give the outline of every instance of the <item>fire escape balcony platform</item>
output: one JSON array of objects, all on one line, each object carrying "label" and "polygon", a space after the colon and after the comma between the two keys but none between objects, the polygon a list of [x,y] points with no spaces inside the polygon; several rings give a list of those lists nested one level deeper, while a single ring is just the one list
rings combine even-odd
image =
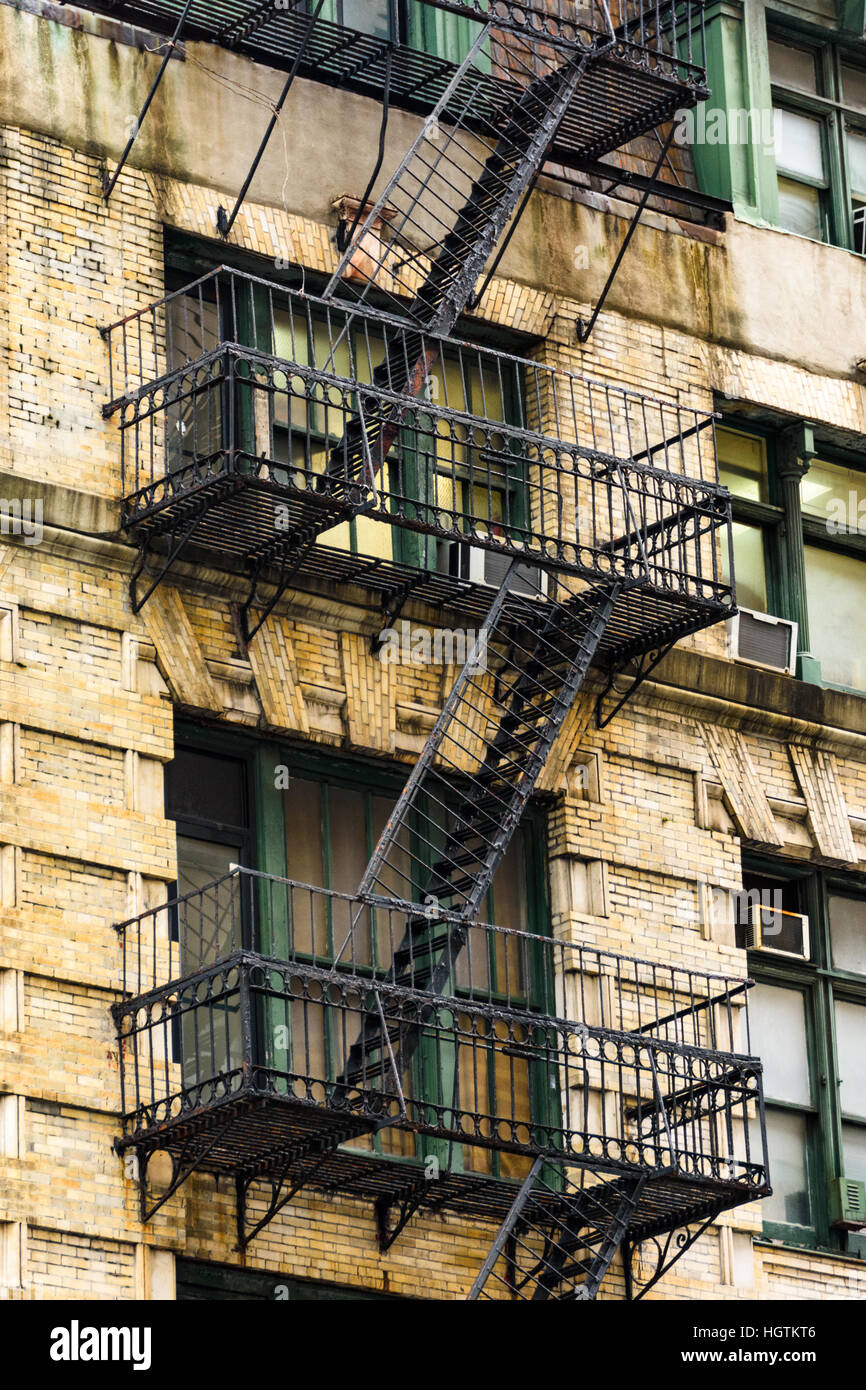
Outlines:
[{"label": "fire escape balcony platform", "polygon": [[[612,0],[610,11],[617,35],[613,45],[599,5],[592,26],[583,30],[581,43],[597,45],[599,52],[558,134],[550,159],[571,168],[601,157],[708,97],[704,55],[704,0]],[[385,39],[319,18],[304,49],[309,15],[299,3],[288,9],[261,6],[260,0],[212,0],[193,6],[183,29],[183,39],[213,43],[277,70],[289,71],[300,55],[299,76],[381,101],[390,53],[390,98],[392,105],[424,116],[433,110],[457,70],[457,64],[403,44],[392,48]],[[174,32],[185,0],[78,0],[81,6],[169,36]],[[507,70],[493,67],[489,75],[479,74],[478,111],[482,114],[497,109],[510,82]],[[575,33],[575,24],[547,15],[547,35],[553,39]],[[543,43],[544,32],[527,27],[527,40]],[[476,19],[486,18],[469,4],[463,12]],[[516,7],[504,2],[499,8],[502,16]],[[562,4],[564,15],[575,6]]]},{"label": "fire escape balcony platform", "polygon": [[[419,1210],[463,1216],[499,1225],[512,1205],[520,1179],[530,1167],[531,1157],[513,1165],[514,1178],[445,1169],[433,1180],[426,1177],[424,1160],[401,1159],[358,1148],[358,1140],[375,1132],[372,1125],[363,1126],[317,1106],[301,1104],[255,1090],[255,1077],[249,1089],[224,1100],[214,1100],[134,1140],[118,1140],[118,1151],[133,1147],[141,1156],[165,1151],[181,1163],[198,1149],[205,1153],[199,1169],[225,1178],[268,1181],[278,1174],[291,1186],[376,1204],[394,1205],[411,1198]],[[572,1167],[585,1169],[590,1187],[597,1175],[642,1174],[646,1179],[629,1233],[634,1243],[713,1217],[764,1196],[769,1189],[759,1164],[746,1180],[730,1181],[710,1176],[693,1175],[676,1168],[648,1172],[639,1165],[615,1165],[593,1158],[591,1153]],[[528,1216],[555,1215],[555,1202],[547,1195],[529,1206]]]},{"label": "fire escape balcony platform", "polygon": [[[439,910],[426,941],[416,934],[409,960],[395,948],[416,908],[383,899],[362,899],[239,868],[211,885],[121,925],[125,996],[113,1009],[120,1042],[123,1128],[116,1147],[136,1150],[144,1170],[156,1150],[171,1153],[178,1174],[198,1168],[244,1181],[280,1182],[387,1204],[401,1203],[498,1222],[509,1212],[517,1183],[537,1157],[565,1163],[592,1183],[646,1177],[633,1225],[636,1240],[674,1229],[759,1197],[767,1191],[761,1065],[749,1052],[747,980],[734,980],[478,923],[465,928],[467,943],[444,992],[431,992],[429,982],[448,916]],[[440,1160],[433,1179],[422,1161],[433,1151]],[[270,945],[269,952],[249,948],[243,941]]]},{"label": "fire escape balcony platform", "polygon": [[[407,594],[468,612],[481,611],[499,572],[514,558],[561,592],[613,579],[623,585],[605,643],[605,651],[641,652],[718,621],[735,611],[722,557],[731,547],[731,497],[718,480],[713,414],[463,340],[434,336],[370,306],[323,299],[223,268],[106,330],[112,377],[105,415],[119,420],[122,452],[122,524],[145,552],[170,553],[181,543],[225,556],[268,581],[287,567],[299,579],[331,576],[388,595]],[[328,531],[358,515],[382,525],[375,555],[330,546]],[[400,559],[407,543],[391,543],[395,532],[414,535],[428,558],[421,565]],[[484,552],[485,583],[473,583],[479,568],[466,563],[469,550]]]}]

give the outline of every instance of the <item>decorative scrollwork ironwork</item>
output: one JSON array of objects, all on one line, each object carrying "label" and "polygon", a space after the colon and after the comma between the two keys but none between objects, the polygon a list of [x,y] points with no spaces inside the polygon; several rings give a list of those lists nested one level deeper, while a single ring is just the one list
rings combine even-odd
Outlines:
[{"label": "decorative scrollwork ironwork", "polygon": [[[698,1224],[671,1230],[663,1235],[654,1235],[638,1242],[624,1241],[623,1248],[627,1298],[631,1301],[639,1301],[657,1284],[672,1267],[700,1238],[715,1220],[715,1213]],[[655,1249],[655,1261],[649,1274],[643,1275],[642,1267],[646,1262],[644,1251],[648,1245]]]}]

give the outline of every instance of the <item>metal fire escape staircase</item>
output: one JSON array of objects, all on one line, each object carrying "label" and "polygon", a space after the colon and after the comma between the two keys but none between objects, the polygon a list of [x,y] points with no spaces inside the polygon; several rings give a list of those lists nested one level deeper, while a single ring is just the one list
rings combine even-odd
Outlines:
[{"label": "metal fire escape staircase", "polygon": [[[517,60],[518,48],[508,47],[511,64],[518,60],[520,85],[502,84],[497,101],[479,81],[478,63],[482,54],[501,49],[510,36],[518,43],[518,26],[499,19],[484,26],[429,118],[360,226],[356,238],[363,242],[385,213],[389,220],[389,240],[358,292],[366,300],[374,289],[394,300],[410,299],[409,306],[394,304],[430,332],[447,335],[467,305],[476,282],[553,141],[587,67],[613,43],[613,36],[586,42],[548,36],[542,49],[522,41],[527,56]],[[326,297],[341,285],[354,254],[350,243],[325,292]],[[418,268],[426,260],[426,272]]]},{"label": "metal fire escape staircase", "polygon": [[573,1181],[566,1169],[558,1168],[554,1179],[550,1163],[538,1157],[524,1181],[467,1298],[472,1301],[489,1297],[498,1284],[504,1284],[513,1297],[529,1301],[594,1301],[615,1254],[625,1238],[646,1181],[645,1177],[603,1179],[590,1187],[582,1185],[585,1174]]},{"label": "metal fire escape staircase", "polygon": [[[523,27],[500,17],[480,28],[475,42],[399,166],[349,240],[323,296],[329,298],[351,286],[363,302],[372,298],[419,325],[418,338],[409,337],[375,371],[372,384],[420,396],[437,349],[426,345],[422,333],[447,336],[471,300],[477,280],[541,168],[589,63],[595,61],[614,43],[614,35],[566,39],[547,35],[544,49],[527,43]],[[332,454],[331,485],[338,493],[351,480],[379,472],[400,428],[400,409],[394,406],[367,420],[360,416],[348,425],[345,438]],[[497,100],[479,79],[479,62],[509,41],[509,61],[518,65],[519,85],[501,84]],[[350,278],[358,245],[380,247],[360,283]],[[385,215],[389,223],[387,243],[381,242],[375,230]],[[515,43],[527,48],[524,58],[518,58]]]},{"label": "metal fire escape staircase", "polygon": [[[623,534],[609,537],[591,572],[568,569],[534,548],[529,563],[514,556],[465,663],[376,847],[359,887],[352,922],[332,965],[354,954],[353,935],[370,912],[401,913],[405,924],[387,971],[372,990],[338,1076],[321,1090],[330,1126],[286,1147],[276,1143],[266,1161],[238,1173],[239,1214],[250,1183],[275,1166],[295,1175],[288,1197],[278,1195],[251,1232],[238,1217],[243,1246],[348,1137],[411,1123],[404,1086],[430,1019],[456,995],[460,959],[483,913],[485,898],[568,712],[572,707],[620,600],[656,583],[674,534],[684,539],[691,512],[654,522],[633,514],[629,480],[611,452],[591,464],[591,483],[618,495]],[[290,570],[328,529],[376,505],[377,488],[414,398],[421,398],[440,345],[469,304],[478,280],[538,174],[585,75],[618,41],[606,4],[607,30],[525,23],[532,7],[498,4],[410,149],[366,216],[353,228],[323,298],[345,315],[344,336],[365,310],[386,308],[405,326],[391,336],[367,386],[354,386],[341,437],[312,483],[317,512],[287,538],[279,558]],[[546,1141],[500,1227],[469,1298],[487,1297],[498,1280],[523,1299],[594,1299],[638,1207],[648,1174],[596,1168]],[[479,76],[501,50],[510,79],[499,86]],[[371,1096],[398,1098],[399,1109],[384,1103],[380,1119],[371,1118]],[[643,455],[631,451],[631,470],[645,468]],[[699,546],[702,522],[696,511],[694,546]],[[655,1130],[648,1139],[661,1146],[666,1136]],[[219,478],[206,487],[235,487]],[[359,274],[360,250],[370,268]]]},{"label": "metal fire escape staircase", "polygon": [[[556,735],[579,690],[600,641],[620,587],[618,583],[600,585],[561,601],[536,601],[513,594],[522,567],[513,562],[480,633],[474,650],[459,676],[382,835],[359,888],[360,899],[418,903],[420,910],[410,916],[387,978],[390,983],[440,995],[452,982],[456,960],[481,910],[495,872],[511,841]],[[389,1026],[386,1040],[378,1017],[370,1017],[349,1054],[341,1081],[348,1087],[366,1086],[396,1065],[397,1074],[404,1072],[418,1045],[421,1027]],[[492,691],[482,682],[481,663],[495,669]],[[475,764],[467,778],[465,763],[468,748]]]},{"label": "metal fire escape staircase", "polygon": [[[399,990],[412,989],[434,996],[453,992],[458,956],[466,945],[496,869],[506,851],[555,738],[583,682],[620,590],[619,582],[600,584],[559,600],[518,598],[513,593],[521,568],[515,560],[493,604],[475,650],[460,675],[384,831],[359,888],[358,899],[388,903],[416,901],[386,980]],[[570,1163],[538,1159],[506,1218],[470,1296],[480,1298],[508,1244],[512,1287],[517,1296],[538,1299],[593,1299],[626,1233],[643,1186],[644,1178],[601,1179],[589,1188],[585,1169],[576,1183]],[[391,1012],[387,999],[378,1012],[368,1012],[336,1088],[348,1097],[391,1082],[398,1088],[419,1046],[432,1003],[407,1025],[398,1001]],[[478,669],[480,652],[495,671],[492,693],[482,682]],[[474,747],[475,766],[467,779],[462,751]],[[531,1197],[533,1221],[524,1212]]]},{"label": "metal fire escape staircase", "polygon": [[[538,591],[535,602],[514,597],[524,567],[514,560],[492,604],[475,648],[459,677],[392,814],[359,886],[359,898],[414,902],[425,910],[411,913],[387,978],[393,984],[440,996],[453,981],[456,963],[560,728],[584,680],[622,586],[619,582],[602,583],[556,601]],[[423,330],[377,368],[373,383],[420,393],[433,359],[421,333],[448,334],[466,307],[489,257],[542,164],[594,50],[575,44],[554,45],[555,62],[537,60],[518,101],[504,100],[501,109],[480,111],[476,67],[479,53],[498,41],[494,24],[485,26],[420,135],[369,213],[359,236],[363,243],[386,208],[393,218],[389,243],[359,293],[364,300],[374,292],[412,296],[406,313]],[[610,1207],[595,1194],[559,1195],[554,1234],[546,1234],[543,1254],[521,1277],[536,1297],[594,1297],[636,1205],[641,1180],[626,1181]],[[419,1045],[426,1013],[409,1027],[381,1010],[368,1013],[338,1083],[348,1096],[392,1075],[397,1088]],[[347,454],[350,478],[381,469],[399,429],[400,410],[395,406],[351,422],[334,455],[336,486],[345,486]],[[472,740],[480,745],[475,769],[454,803],[454,778],[465,774],[460,753]],[[479,656],[503,650],[491,695],[479,680]],[[541,1165],[536,1163],[499,1235],[509,1236]],[[352,241],[324,295],[333,294],[352,265]],[[485,156],[475,150],[480,132],[494,145]],[[471,1296],[477,1297],[490,1274],[487,1265]],[[417,263],[430,260],[420,278]]]}]

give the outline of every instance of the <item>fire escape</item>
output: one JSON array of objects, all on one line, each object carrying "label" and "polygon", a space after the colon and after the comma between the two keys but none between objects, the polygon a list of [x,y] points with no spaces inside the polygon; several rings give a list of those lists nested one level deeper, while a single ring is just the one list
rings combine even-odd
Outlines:
[{"label": "fire escape", "polygon": [[[593,1299],[618,1250],[625,1254],[626,1294],[640,1297],[720,1212],[767,1191],[760,1064],[749,1049],[745,984],[483,924],[483,902],[557,736],[593,663],[606,674],[597,717],[605,724],[676,641],[731,614],[734,597],[720,570],[719,545],[730,547],[730,497],[718,483],[711,416],[451,336],[546,161],[563,141],[594,159],[705,96],[700,3],[436,3],[477,20],[477,36],[463,64],[438,72],[418,137],[370,209],[344,237],[341,261],[318,295],[223,267],[105,331],[113,373],[106,415],[119,417],[123,457],[123,523],[140,547],[131,593],[137,610],[182,554],[217,552],[250,575],[239,628],[250,642],[289,586],[338,579],[377,593],[391,618],[411,596],[478,619],[479,642],[455,684],[352,898],[245,870],[122,926],[125,1000],[115,1008],[122,1050],[124,1133],[119,1145],[138,1154],[144,1220],[197,1168],[235,1177],[241,1247],[305,1186],[374,1201],[385,1249],[419,1210],[490,1226],[489,1249],[468,1297]],[[329,531],[360,516],[419,539],[425,564],[351,553],[328,545]],[[210,14],[246,9],[244,41],[295,34],[290,82],[318,37],[316,8],[280,29],[272,6],[209,6]],[[149,1191],[147,1162],[158,1149],[171,1154],[172,1179],[158,1195]],[[655,1241],[656,1270],[636,1291],[633,1252]],[[155,3],[119,8],[170,17],[181,6]]]}]

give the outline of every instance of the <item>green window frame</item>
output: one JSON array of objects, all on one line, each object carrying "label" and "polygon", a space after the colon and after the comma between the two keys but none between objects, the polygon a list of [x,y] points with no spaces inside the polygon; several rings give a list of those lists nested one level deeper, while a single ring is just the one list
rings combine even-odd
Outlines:
[{"label": "green window frame", "polygon": [[[723,421],[716,432],[720,480],[731,491],[734,541],[734,570],[740,606],[783,616],[786,605],[782,582],[782,540],[785,516],[777,494],[773,433],[750,427],[745,429],[734,419]],[[728,557],[725,551],[721,557],[724,579],[730,580]]]},{"label": "green window frame", "polygon": [[772,859],[744,856],[744,880],[749,887],[779,888],[784,894],[785,909],[803,912],[809,920],[809,960],[801,960],[764,950],[749,951],[749,971],[758,983],[749,1003],[754,1036],[764,1061],[770,1173],[776,1192],[765,1203],[764,1235],[787,1244],[837,1252],[854,1248],[846,1233],[833,1225],[832,1188],[837,1177],[866,1181],[866,1085],[863,1080],[863,1058],[866,1053],[866,877],[786,864]]},{"label": "green window frame", "polygon": [[776,138],[776,160],[780,227],[866,255],[866,45],[846,43],[783,26],[771,16],[768,21],[767,43]]},{"label": "green window frame", "polygon": [[807,424],[759,424],[730,410],[718,431],[720,478],[733,494],[734,566],[738,581],[738,600],[744,608],[760,608],[762,583],[767,612],[798,623],[798,677],[811,682],[853,693],[866,693],[866,517],[866,444],[862,451],[836,442],[831,431],[818,440],[815,428]]},{"label": "green window frame", "polygon": [[409,45],[455,64],[460,64],[468,54],[478,35],[478,23],[470,18],[439,10],[434,5],[416,3],[409,4],[407,39]]}]

